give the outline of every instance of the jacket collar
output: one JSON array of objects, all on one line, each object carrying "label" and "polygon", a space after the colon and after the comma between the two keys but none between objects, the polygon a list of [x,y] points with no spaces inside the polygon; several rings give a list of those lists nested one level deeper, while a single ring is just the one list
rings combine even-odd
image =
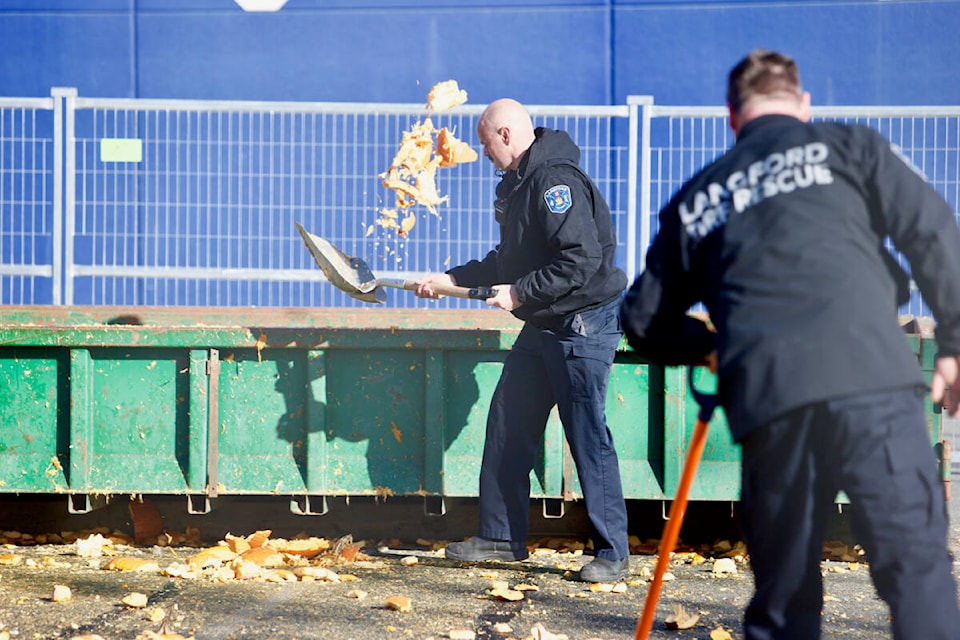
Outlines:
[{"label": "jacket collar", "polygon": [[764,131],[774,127],[800,123],[801,121],[793,116],[781,114],[770,114],[758,117],[743,125],[737,138],[738,142],[748,137],[755,135],[759,131]]}]

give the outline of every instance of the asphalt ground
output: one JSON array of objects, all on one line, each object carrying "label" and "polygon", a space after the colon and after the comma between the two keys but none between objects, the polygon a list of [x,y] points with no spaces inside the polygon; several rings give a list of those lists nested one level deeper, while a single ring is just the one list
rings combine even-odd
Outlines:
[{"label": "asphalt ground", "polygon": [[[84,515],[67,515],[65,498],[37,500],[11,497],[0,501],[0,531],[34,532],[44,544],[8,544],[0,549],[0,638],[95,638],[132,640],[136,638],[271,639],[318,638],[336,640],[470,638],[517,639],[620,640],[633,638],[657,559],[651,550],[663,527],[663,504],[630,504],[631,530],[636,537],[630,577],[611,592],[596,591],[576,580],[576,571],[591,558],[577,549],[585,540],[586,520],[579,504],[570,504],[563,518],[544,518],[538,502],[531,509],[533,555],[526,562],[463,564],[443,557],[443,544],[471,534],[476,518],[475,500],[449,501],[444,517],[425,515],[422,501],[409,499],[334,501],[325,516],[293,516],[281,498],[218,499],[210,514],[187,515],[185,499],[152,497],[167,531],[196,531],[195,547],[123,543],[123,537],[135,535],[128,498],[115,499],[104,508]],[[737,574],[714,573],[715,560],[738,541],[736,519],[730,504],[691,504],[681,535],[681,550],[669,570],[674,579],[665,581],[651,638],[742,638],[739,620],[753,590],[747,562],[736,562]],[[335,572],[339,581],[267,581],[263,576],[241,580],[210,568],[194,579],[164,576],[162,568],[178,564],[228,535],[247,536],[258,530],[270,530],[273,538],[352,536],[361,550],[354,560],[327,553],[305,562]],[[856,552],[840,513],[830,529],[837,553],[823,563],[826,597],[823,620],[824,637],[861,640],[889,638],[886,605],[876,597],[865,563],[840,560],[839,552]],[[80,557],[75,543],[49,544],[42,532],[88,531],[94,525],[119,536],[110,556]],[[140,572],[104,570],[103,563],[116,556],[154,560],[161,569]],[[664,619],[678,604],[701,618],[691,630],[665,629]],[[410,611],[392,610],[386,603],[391,596],[409,597]],[[147,604],[141,608],[124,605],[123,598],[134,592],[145,594]],[[57,603],[53,596],[56,584],[70,588],[71,598]],[[960,550],[960,529],[952,529],[951,548]],[[519,584],[522,600],[503,600],[503,592],[514,597]]]},{"label": "asphalt ground", "polygon": [[[438,557],[438,552],[383,549],[366,559],[333,567],[340,577],[355,576],[356,581],[267,583],[255,580],[178,579],[151,572],[122,574],[101,569],[104,559],[79,558],[64,547],[43,545],[15,550],[24,559],[20,565],[0,569],[0,623],[12,638],[71,638],[95,633],[106,640],[149,637],[148,633],[175,633],[200,640],[244,638],[359,640],[374,638],[451,638],[459,631],[473,631],[476,638],[533,638],[537,627],[572,640],[632,638],[646,595],[646,579],[656,563],[653,556],[633,557],[632,573],[622,593],[599,593],[572,578],[585,557],[562,553],[539,556],[522,563],[482,563],[468,566]],[[700,566],[675,562],[669,570],[676,578],[664,584],[659,615],[650,638],[708,638],[718,629],[726,630],[733,639],[739,637],[739,617],[750,595],[751,580],[741,565],[738,575],[714,576],[709,562]],[[874,595],[864,566],[826,562],[827,601],[824,618],[825,638],[886,638],[886,608]],[[682,631],[665,630],[662,618],[678,604],[701,615],[696,627]],[[497,580],[510,587],[529,585],[536,591],[521,591],[523,600],[512,602],[490,595]],[[410,612],[391,610],[385,603],[392,595],[410,598]],[[147,596],[145,608],[131,608],[121,601],[133,591]],[[68,585],[73,595],[65,602],[53,602],[54,585]],[[123,556],[157,558],[157,551],[121,549]],[[407,567],[399,561],[408,554],[418,558],[419,563]],[[157,620],[156,610],[164,611],[167,627]],[[363,598],[352,597],[358,589],[368,594]]]}]

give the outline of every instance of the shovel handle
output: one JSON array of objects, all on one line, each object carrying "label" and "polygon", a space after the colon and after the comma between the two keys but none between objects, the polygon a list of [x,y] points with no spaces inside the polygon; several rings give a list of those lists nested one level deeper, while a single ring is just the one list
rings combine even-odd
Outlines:
[{"label": "shovel handle", "polygon": [[665,573],[678,538],[688,501],[689,492],[705,446],[708,427],[708,423],[698,417],[688,450],[686,460],[676,495],[671,505],[667,523],[663,532],[658,552],[658,559],[653,579],[648,590],[644,608],[635,630],[635,640],[647,640],[652,627]]},{"label": "shovel handle", "polygon": [[[432,283],[431,287],[435,293],[452,297],[483,300],[493,297],[497,294],[497,289],[489,287],[465,287]],[[400,283],[400,288],[412,291],[417,289],[418,285],[416,281],[407,280]],[[381,284],[388,286],[398,286],[388,281],[380,281]]]},{"label": "shovel handle", "polygon": [[718,401],[716,394],[705,393],[697,390],[694,384],[694,366],[688,369],[689,387],[699,406],[699,410],[693,435],[690,442],[676,495],[671,506],[658,551],[658,559],[653,579],[648,590],[643,611],[635,629],[634,640],[647,640],[651,630],[662,586],[663,579],[679,535],[686,509],[690,489],[705,447],[709,423]]}]

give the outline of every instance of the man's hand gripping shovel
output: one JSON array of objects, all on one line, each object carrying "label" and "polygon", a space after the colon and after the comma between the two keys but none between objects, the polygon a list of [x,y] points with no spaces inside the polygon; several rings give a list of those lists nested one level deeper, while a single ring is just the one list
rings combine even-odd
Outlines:
[{"label": "man's hand gripping shovel", "polygon": [[695,428],[687,454],[676,495],[671,505],[667,522],[661,539],[655,573],[647,594],[643,611],[635,631],[635,640],[647,640],[651,629],[662,586],[662,581],[677,541],[684,517],[691,485],[704,450],[709,422],[717,405],[717,395],[699,392],[694,385],[694,367],[689,367],[688,372],[689,387],[699,407]]}]

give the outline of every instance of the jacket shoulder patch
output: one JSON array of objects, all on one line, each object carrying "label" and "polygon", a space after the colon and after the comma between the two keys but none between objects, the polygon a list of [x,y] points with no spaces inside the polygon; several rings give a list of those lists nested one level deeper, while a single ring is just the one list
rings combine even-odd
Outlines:
[{"label": "jacket shoulder patch", "polygon": [[561,214],[565,212],[572,207],[572,194],[569,186],[561,184],[550,187],[546,190],[543,195],[544,200],[548,208],[552,213]]}]

